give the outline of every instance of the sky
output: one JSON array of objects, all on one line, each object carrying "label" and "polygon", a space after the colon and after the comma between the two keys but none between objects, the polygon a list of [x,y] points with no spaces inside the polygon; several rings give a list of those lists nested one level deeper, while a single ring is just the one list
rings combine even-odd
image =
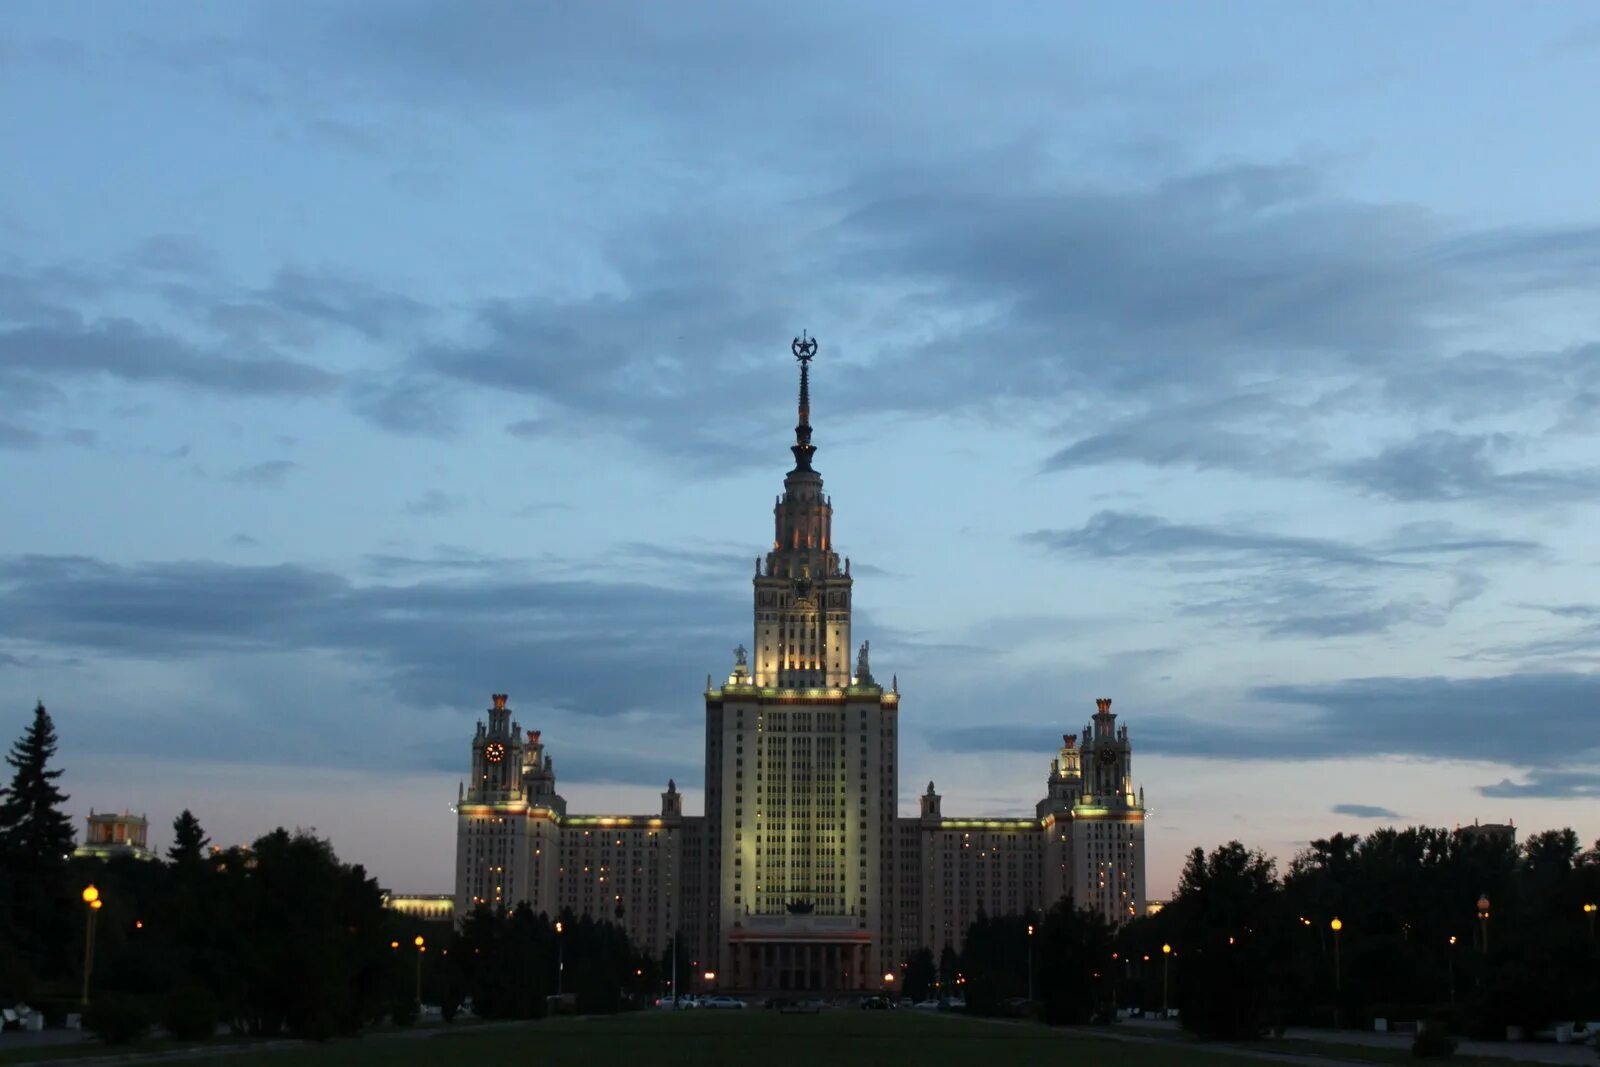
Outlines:
[{"label": "sky", "polygon": [[1057,746],[1108,695],[1134,741],[1153,896],[1169,894],[1188,850],[1238,839],[1286,862],[1311,839],[1390,825],[1500,822],[1600,836],[1600,585],[1593,532],[1600,489],[1600,149],[1590,107],[1600,93],[1600,23],[1588,5],[1382,4],[555,4],[394,2],[6,5],[0,19],[0,743],[21,734],[38,699],[55,717],[71,809],[147,812],[159,845],[189,807],[218,844],[243,843],[278,825],[312,827],[397,891],[451,890],[456,789],[491,692],[544,735],[573,811],[653,811],[669,776],[699,811],[705,675],[724,676],[751,629],[752,560],[766,548],[794,425],[794,334],[820,338],[812,382],[816,456],[857,581],[855,634],[901,687],[901,813],[932,778],[955,815],[1031,813]]}]

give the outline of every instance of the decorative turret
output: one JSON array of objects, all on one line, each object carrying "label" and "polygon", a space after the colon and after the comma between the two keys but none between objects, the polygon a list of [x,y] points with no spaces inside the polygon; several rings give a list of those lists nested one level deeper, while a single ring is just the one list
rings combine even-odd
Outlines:
[{"label": "decorative turret", "polygon": [[941,820],[941,796],[936,793],[934,782],[930,780],[925,793],[920,799],[920,811],[921,819],[925,822]]},{"label": "decorative turret", "polygon": [[674,779],[669,778],[667,789],[661,796],[662,804],[661,813],[664,818],[682,817],[682,795],[677,791]]}]

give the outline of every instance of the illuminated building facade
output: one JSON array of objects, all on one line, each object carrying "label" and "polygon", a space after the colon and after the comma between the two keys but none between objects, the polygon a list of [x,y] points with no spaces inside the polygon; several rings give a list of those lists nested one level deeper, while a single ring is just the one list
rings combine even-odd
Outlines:
[{"label": "illuminated building facade", "polygon": [[84,843],[74,850],[74,856],[107,859],[127,857],[143,860],[153,860],[158,857],[147,845],[148,821],[144,815],[134,816],[129,813],[97,813],[90,809]]},{"label": "illuminated building facade", "polygon": [[946,817],[931,781],[915,818],[898,816],[898,680],[883,687],[872,674],[867,641],[851,657],[853,578],[833,542],[832,505],[813,462],[808,368],[817,343],[801,337],[792,346],[801,368],[794,464],[775,503],[772,548],[754,563],[752,649],[740,647],[724,684],[706,678],[705,814],[685,817],[675,784],[669,781],[659,812],[647,815],[572,815],[555,789],[554,767],[537,731],[524,732],[499,694],[472,741],[472,774],[459,793],[455,907],[458,916],[477,906],[512,907],[521,902],[553,915],[565,910],[620,921],[636,944],[663,953],[675,928],[695,959],[726,988],[753,990],[877,990],[917,948],[956,947],[976,916],[1041,911],[1066,894],[1117,922],[1144,913],[1143,799],[1132,784],[1130,739],[1104,698],[1081,735],[1066,735],[1034,815],[1014,819]]}]

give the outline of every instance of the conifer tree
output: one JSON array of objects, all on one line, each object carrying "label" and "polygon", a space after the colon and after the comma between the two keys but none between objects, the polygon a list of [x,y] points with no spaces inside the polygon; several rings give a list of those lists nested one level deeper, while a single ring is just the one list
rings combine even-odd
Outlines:
[{"label": "conifer tree", "polygon": [[211,841],[205,834],[199,820],[186,808],[173,822],[174,842],[167,852],[168,859],[179,865],[190,865],[198,862],[202,858],[205,846]]},{"label": "conifer tree", "polygon": [[63,771],[48,767],[56,750],[57,738],[49,715],[41,701],[35,709],[33,721],[5,759],[14,770],[11,784],[0,792],[0,857],[19,871],[41,871],[62,865],[74,848],[74,834],[70,819],[59,807],[69,798],[55,785]]}]

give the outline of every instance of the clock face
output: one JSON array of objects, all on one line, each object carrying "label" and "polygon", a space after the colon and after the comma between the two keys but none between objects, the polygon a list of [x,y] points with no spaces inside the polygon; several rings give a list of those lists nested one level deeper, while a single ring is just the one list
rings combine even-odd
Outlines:
[{"label": "clock face", "polygon": [[505,746],[501,743],[497,741],[489,744],[485,750],[485,755],[488,760],[493,763],[498,763],[502,761],[506,753]]},{"label": "clock face", "polygon": [[1102,749],[1099,753],[1097,758],[1101,764],[1109,766],[1117,761],[1117,752],[1112,749]]}]

